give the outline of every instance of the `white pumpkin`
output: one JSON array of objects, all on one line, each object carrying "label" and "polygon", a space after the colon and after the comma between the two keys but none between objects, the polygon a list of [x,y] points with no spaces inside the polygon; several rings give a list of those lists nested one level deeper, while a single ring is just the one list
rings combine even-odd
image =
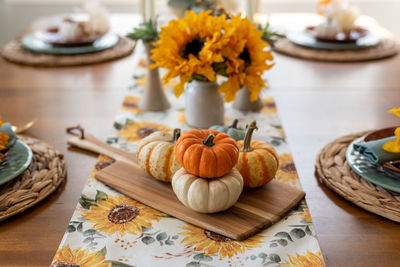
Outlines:
[{"label": "white pumpkin", "polygon": [[236,203],[243,189],[243,179],[239,171],[234,168],[227,174],[219,178],[208,179],[200,178],[187,172],[184,168],[180,168],[175,174],[172,179],[172,184],[173,190],[180,201],[187,207],[198,212],[205,213],[214,213],[228,209]]},{"label": "white pumpkin", "polygon": [[179,137],[180,133],[180,129],[175,129],[173,135],[169,133],[158,131],[153,133],[142,140],[139,144],[139,148],[137,152],[137,156],[140,167],[144,170],[151,176],[157,179],[162,181],[171,182],[172,178],[176,171],[182,167],[177,160],[175,154],[175,142]]}]

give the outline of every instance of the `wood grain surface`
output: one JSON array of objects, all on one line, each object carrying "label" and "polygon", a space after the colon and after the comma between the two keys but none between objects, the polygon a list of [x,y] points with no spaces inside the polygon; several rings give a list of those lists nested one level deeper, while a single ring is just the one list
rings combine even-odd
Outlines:
[{"label": "wood grain surface", "polygon": [[116,162],[96,173],[95,178],[124,194],[133,198],[147,205],[172,216],[205,229],[234,239],[241,240],[246,239],[258,232],[265,227],[270,226],[284,216],[287,212],[295,207],[304,196],[304,192],[295,188],[277,181],[272,181],[265,186],[258,188],[243,191],[237,203],[232,207],[226,211],[213,214],[204,214],[196,212],[184,206],[178,199],[173,191],[170,183],[162,182],[155,179],[146,174],[140,167],[120,161]]},{"label": "wood grain surface", "polygon": [[[400,56],[377,61],[358,63],[330,63],[307,61],[275,54],[276,65],[267,74],[271,90],[275,97],[282,121],[306,197],[324,258],[328,266],[396,266],[400,261],[400,225],[384,218],[367,212],[348,202],[318,182],[314,175],[314,165],[317,154],[322,147],[337,137],[360,131],[397,125],[399,121],[395,116],[385,113],[388,109],[400,105]],[[84,67],[53,69],[34,68],[15,65],[0,59],[0,113],[3,119],[16,124],[21,124],[39,116],[39,121],[29,134],[56,146],[67,157],[68,179],[64,187],[34,208],[0,224],[0,266],[49,266],[63,235],[96,159],[96,155],[67,148],[66,142],[69,137],[64,133],[66,127],[80,123],[88,130],[103,140],[112,132],[113,118],[127,91],[128,86],[132,84],[132,77],[135,60],[134,55],[117,61]],[[123,24],[131,21],[118,20]]]}]

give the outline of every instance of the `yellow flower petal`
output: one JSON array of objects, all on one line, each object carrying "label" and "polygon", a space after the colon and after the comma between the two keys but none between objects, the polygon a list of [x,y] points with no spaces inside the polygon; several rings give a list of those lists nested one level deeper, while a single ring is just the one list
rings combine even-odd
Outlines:
[{"label": "yellow flower petal", "polygon": [[400,153],[400,127],[397,127],[395,131],[396,140],[392,140],[387,142],[382,146],[383,150],[384,150],[391,153]]}]

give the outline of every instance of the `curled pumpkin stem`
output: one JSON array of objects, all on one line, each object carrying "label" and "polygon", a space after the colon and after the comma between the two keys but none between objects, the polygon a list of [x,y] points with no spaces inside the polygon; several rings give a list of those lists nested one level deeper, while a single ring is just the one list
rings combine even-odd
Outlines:
[{"label": "curled pumpkin stem", "polygon": [[215,145],[215,143],[213,141],[215,137],[216,136],[212,133],[210,133],[208,137],[203,142],[203,144],[210,147]]},{"label": "curled pumpkin stem", "polygon": [[172,142],[176,143],[179,138],[181,135],[181,129],[177,128],[176,127],[173,131],[173,137]]},{"label": "curled pumpkin stem", "polygon": [[258,128],[256,124],[256,121],[253,121],[246,127],[247,129],[244,141],[243,143],[242,152],[250,152],[254,150],[251,146],[252,135],[253,135],[254,130],[258,130]]},{"label": "curled pumpkin stem", "polygon": [[229,128],[233,128],[236,129],[238,124],[238,119],[235,119],[232,124],[233,125],[229,126]]}]

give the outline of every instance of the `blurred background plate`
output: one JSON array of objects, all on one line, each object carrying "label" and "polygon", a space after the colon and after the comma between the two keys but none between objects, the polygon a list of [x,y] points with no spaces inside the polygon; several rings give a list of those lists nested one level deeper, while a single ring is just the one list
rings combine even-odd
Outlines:
[{"label": "blurred background plate", "polygon": [[24,143],[19,140],[17,140],[15,144],[11,147],[7,155],[0,164],[0,185],[1,185],[13,179],[23,172],[30,164],[32,159],[32,152],[30,148]]},{"label": "blurred background plate", "polygon": [[318,41],[314,36],[309,33],[305,31],[291,31],[286,34],[287,39],[297,45],[298,45],[310,48],[329,50],[357,50],[375,46],[379,44],[380,38],[375,34],[369,33],[365,36],[360,38],[355,42],[349,43],[327,42]]},{"label": "blurred background plate", "polygon": [[79,46],[68,47],[56,46],[46,42],[41,38],[39,32],[35,32],[24,37],[21,41],[24,48],[37,53],[53,54],[66,55],[81,54],[97,52],[105,50],[111,48],[117,44],[119,39],[118,35],[114,33],[108,33],[101,37],[95,41],[91,45]]},{"label": "blurred background plate", "polygon": [[346,152],[346,159],[349,165],[354,172],[366,180],[374,184],[395,192],[400,193],[400,179],[395,178],[388,175],[383,169],[380,165],[373,164],[370,160],[363,156],[358,152],[354,150],[353,145],[354,143],[358,143],[364,141],[364,136],[353,141],[349,146]]}]

